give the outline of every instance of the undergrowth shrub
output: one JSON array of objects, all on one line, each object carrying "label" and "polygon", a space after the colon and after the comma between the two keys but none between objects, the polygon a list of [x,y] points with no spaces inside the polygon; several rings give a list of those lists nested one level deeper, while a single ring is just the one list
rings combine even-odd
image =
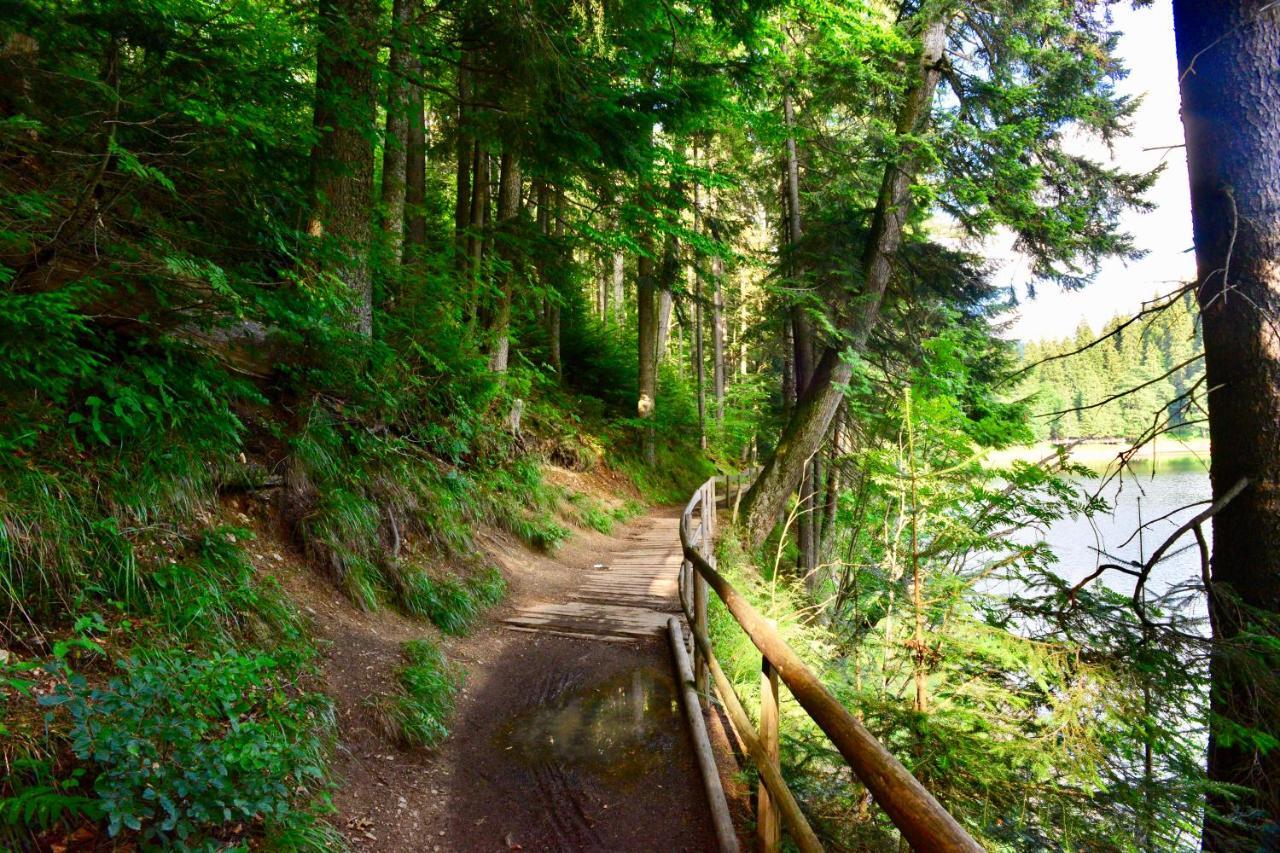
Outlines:
[{"label": "undergrowth shrub", "polygon": [[294,821],[295,801],[302,797],[303,823],[307,823],[308,795],[323,801],[326,745],[334,722],[327,698],[292,687],[300,663],[286,655],[216,653],[205,658],[176,648],[129,658],[119,663],[120,674],[97,687],[74,671],[42,703],[68,716],[71,749],[93,777],[92,788],[113,836],[132,829],[146,843],[212,849],[222,846],[219,837],[229,822],[263,820],[270,826],[286,826]]},{"label": "undergrowth shrub", "polygon": [[424,571],[417,571],[410,575],[400,599],[404,608],[413,615],[426,618],[447,634],[458,635],[464,634],[479,610],[479,603],[465,584],[455,577],[432,578]]},{"label": "undergrowth shrub", "polygon": [[370,704],[375,719],[388,737],[405,746],[431,748],[437,746],[448,734],[448,719],[454,705],[454,696],[462,679],[462,670],[447,661],[439,647],[431,640],[421,639],[402,643],[401,652],[404,661],[397,673],[398,692],[373,699]]}]

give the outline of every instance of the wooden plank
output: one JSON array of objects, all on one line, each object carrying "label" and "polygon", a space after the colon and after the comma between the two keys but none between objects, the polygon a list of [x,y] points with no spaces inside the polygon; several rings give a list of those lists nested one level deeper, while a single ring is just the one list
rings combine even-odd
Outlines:
[{"label": "wooden plank", "polygon": [[691,731],[695,755],[700,768],[720,851],[724,853],[739,853],[739,844],[729,811],[722,783],[709,740],[694,684],[692,671],[685,645],[685,640],[679,619],[673,616],[668,619],[667,625],[676,668],[682,702]]},{"label": "wooden plank", "polygon": [[[768,623],[687,539],[687,525],[682,525],[681,532],[686,557],[715,591],[738,623],[763,655],[768,658],[801,706],[830,739],[878,804],[915,849],[949,853],[953,851],[980,853],[981,847],[960,824],[906,768],[837,700]],[[692,510],[699,495],[695,493],[685,514]]]},{"label": "wooden plank", "polygon": [[[762,657],[760,684],[760,723],[759,738],[767,764],[779,764],[779,730],[778,685],[777,674],[766,657]],[[758,791],[757,831],[758,845],[762,853],[774,853],[779,849],[781,837],[781,826],[777,809],[766,786],[761,784]]]},{"label": "wooden plank", "polygon": [[770,761],[732,685],[723,672],[709,644],[694,637],[706,658],[722,703],[734,728],[760,773],[761,779],[768,788],[797,846],[804,853],[821,853],[823,847],[804,815],[794,796],[786,784],[776,761]]}]

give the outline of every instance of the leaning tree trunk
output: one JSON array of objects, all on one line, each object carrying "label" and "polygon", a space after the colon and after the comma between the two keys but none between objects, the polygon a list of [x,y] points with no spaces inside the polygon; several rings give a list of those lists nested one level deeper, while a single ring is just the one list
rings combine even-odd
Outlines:
[{"label": "leaning tree trunk", "polygon": [[860,297],[849,307],[842,323],[843,345],[826,347],[805,393],[800,396],[773,452],[744,499],[744,532],[752,546],[759,546],[772,530],[790,494],[799,486],[807,460],[818,450],[852,376],[852,365],[845,353],[861,349],[879,317],[880,302],[889,282],[911,202],[910,188],[920,164],[910,139],[927,125],[934,93],[941,75],[940,63],[945,47],[946,23],[936,21],[928,23],[922,37],[917,79],[907,94],[897,123],[897,133],[903,147],[896,159],[886,166],[862,262],[863,282]]},{"label": "leaning tree trunk", "polygon": [[369,133],[376,120],[376,98],[372,62],[377,40],[378,4],[372,0],[318,0],[320,42],[317,53],[314,117],[316,140],[311,153],[313,204],[306,231],[313,237],[332,239],[342,256],[336,273],[350,291],[353,304],[349,327],[366,337],[372,335],[372,291],[369,261],[373,214],[374,151]]},{"label": "leaning tree trunk", "polygon": [[399,263],[402,252],[406,190],[406,174],[411,105],[409,76],[411,47],[409,43],[413,0],[394,0],[393,4],[390,55],[389,59],[381,192],[382,226],[390,256],[394,262]]},{"label": "leaning tree trunk", "polygon": [[[1174,0],[1174,12],[1205,355],[1214,498],[1218,498],[1245,477],[1251,484],[1213,518],[1213,550],[1209,607],[1216,642],[1211,664],[1210,706],[1214,723],[1207,756],[1210,779],[1253,790],[1237,805],[1220,795],[1210,797],[1211,811],[1263,814],[1280,823],[1280,747],[1265,751],[1238,731],[1251,730],[1276,737],[1276,680],[1274,647],[1280,608],[1280,449],[1280,298],[1280,124],[1280,12],[1258,0]],[[1253,848],[1253,843],[1235,837],[1226,822],[1209,818],[1204,826],[1203,845],[1212,850]]]}]

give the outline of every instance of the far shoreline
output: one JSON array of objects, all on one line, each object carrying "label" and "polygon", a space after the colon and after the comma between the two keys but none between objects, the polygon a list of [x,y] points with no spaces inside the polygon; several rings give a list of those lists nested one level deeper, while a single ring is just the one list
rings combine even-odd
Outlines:
[{"label": "far shoreline", "polygon": [[[1059,447],[1067,447],[1071,462],[1100,469],[1116,464],[1121,453],[1132,447],[1131,443],[1118,439],[1105,441],[1057,442],[1045,441],[992,451],[987,454],[986,464],[996,467],[1006,466],[1015,462],[1038,462],[1050,459]],[[1164,437],[1143,447],[1131,457],[1130,464],[1149,466],[1153,464],[1160,466],[1171,463],[1182,463],[1191,468],[1198,461],[1207,471],[1210,445],[1209,438],[1176,439]]]}]

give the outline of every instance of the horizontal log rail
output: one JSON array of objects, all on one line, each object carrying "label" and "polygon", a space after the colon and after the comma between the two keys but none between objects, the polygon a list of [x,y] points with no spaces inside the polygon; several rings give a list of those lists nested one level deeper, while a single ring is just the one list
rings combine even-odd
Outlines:
[{"label": "horizontal log rail", "polygon": [[[860,781],[913,848],[924,851],[979,851],[983,850],[951,814],[942,807],[929,791],[835,698],[778,634],[777,630],[716,570],[713,548],[715,536],[716,480],[712,477],[693,494],[681,515],[680,532],[684,561],[681,568],[680,600],[692,628],[695,656],[695,683],[700,694],[709,695],[703,670],[709,668],[722,701],[761,776],[764,795],[757,798],[766,811],[777,807],[797,845],[805,851],[822,849],[782,778],[777,763],[776,713],[759,734],[750,731],[740,701],[717,663],[706,631],[706,587],[712,588],[762,655],[762,699],[768,702],[769,677],[776,673],[808,715],[830,739]],[[757,814],[761,849],[777,850],[776,816]]]}]

